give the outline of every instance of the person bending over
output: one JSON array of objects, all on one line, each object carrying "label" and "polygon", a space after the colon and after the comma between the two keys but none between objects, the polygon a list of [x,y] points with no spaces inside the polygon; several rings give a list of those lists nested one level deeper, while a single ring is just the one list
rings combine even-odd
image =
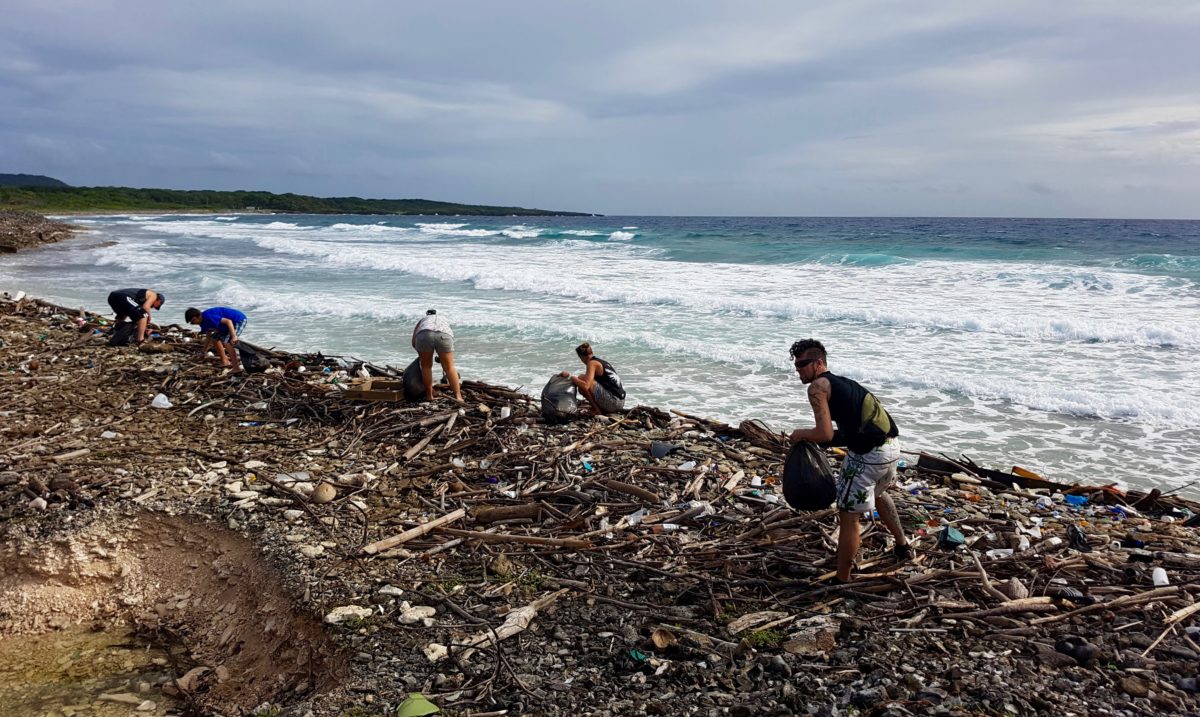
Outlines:
[{"label": "person bending over", "polygon": [[149,321],[150,311],[160,309],[165,301],[165,295],[150,289],[127,288],[113,291],[108,295],[107,302],[116,315],[115,326],[129,320],[136,322],[136,332],[133,338],[133,343],[142,343],[146,337],[146,331]]},{"label": "person bending over", "polygon": [[569,371],[563,371],[560,375],[565,378],[569,377],[584,396],[595,414],[612,413],[622,410],[626,394],[619,376],[611,364],[595,356],[590,344],[585,342],[576,348],[577,355],[586,367],[586,371],[577,376],[572,376]]},{"label": "person bending over", "polygon": [[797,373],[807,388],[816,426],[808,429],[797,429],[790,434],[791,441],[809,440],[815,443],[846,446],[847,451],[836,484],[836,502],[839,519],[839,537],[837,551],[837,580],[844,582],[850,581],[851,569],[860,547],[859,519],[861,514],[869,515],[877,508],[882,521],[895,539],[894,555],[897,560],[909,560],[912,554],[893,501],[884,491],[895,479],[900,452],[897,425],[872,393],[853,380],[835,375],[828,370],[826,348],[816,339],[804,339],[794,343],[789,350]]},{"label": "person bending over", "polygon": [[434,387],[432,366],[435,350],[439,361],[448,379],[456,401],[463,403],[459,376],[454,363],[453,333],[449,322],[443,317],[438,315],[435,309],[429,309],[426,314],[414,327],[412,338],[412,345],[418,351],[419,362],[426,391],[426,400],[433,400]]},{"label": "person bending over", "polygon": [[207,340],[202,350],[206,353],[215,346],[222,367],[231,367],[238,371],[242,370],[239,352],[235,350],[248,318],[243,312],[227,307],[213,307],[202,312],[195,308],[188,308],[185,313],[185,322],[200,326],[200,333],[207,336]]}]

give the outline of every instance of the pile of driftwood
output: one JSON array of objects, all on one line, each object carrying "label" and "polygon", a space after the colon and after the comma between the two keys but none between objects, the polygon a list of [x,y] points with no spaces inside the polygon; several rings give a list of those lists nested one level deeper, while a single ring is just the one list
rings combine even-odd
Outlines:
[{"label": "pile of driftwood", "polygon": [[[641,658],[668,658],[682,648],[731,657],[758,649],[818,660],[846,635],[844,610],[880,625],[891,638],[948,633],[966,624],[1038,661],[1093,665],[1103,655],[1119,660],[1127,642],[1065,639],[1082,634],[1145,635],[1136,645],[1143,671],[1200,648],[1186,628],[1200,608],[1200,540],[1186,523],[1197,506],[1176,497],[1058,486],[1024,487],[964,461],[911,454],[893,493],[919,556],[912,563],[895,564],[885,530],[867,522],[855,582],[829,585],[837,532],[832,510],[798,514],[783,502],[780,481],[786,440],[757,422],[732,425],[639,405],[625,413],[547,426],[530,395],[475,381],[464,381],[465,406],[443,399],[421,404],[351,400],[345,389],[361,376],[397,376],[396,370],[345,358],[262,350],[274,363],[267,373],[230,376],[202,363],[186,331],[170,326],[141,350],[104,348],[97,317],[38,302],[0,305],[7,319],[0,349],[7,374],[0,382],[0,510],[6,518],[120,498],[150,507],[178,497],[218,506],[221,518],[280,531],[299,548],[300,572],[321,575],[310,597],[338,623],[351,607],[378,614],[365,600],[382,584],[397,586],[382,612],[423,632],[404,634],[430,665],[456,665],[463,675],[445,692],[464,702],[481,699],[496,683],[470,669],[471,656],[524,632],[559,600],[580,599],[643,616]],[[150,408],[156,393],[168,398],[170,409]],[[47,415],[72,416],[47,428]],[[139,471],[138,454],[157,467]],[[97,437],[109,433],[146,442]]]}]

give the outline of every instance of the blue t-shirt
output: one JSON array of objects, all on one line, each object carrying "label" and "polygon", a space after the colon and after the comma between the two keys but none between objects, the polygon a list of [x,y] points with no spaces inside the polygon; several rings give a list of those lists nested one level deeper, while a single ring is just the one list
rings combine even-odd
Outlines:
[{"label": "blue t-shirt", "polygon": [[224,307],[213,307],[201,313],[200,331],[204,333],[216,330],[219,333],[223,333],[221,326],[222,319],[229,319],[236,327],[245,322],[246,318],[245,314],[235,309]]}]

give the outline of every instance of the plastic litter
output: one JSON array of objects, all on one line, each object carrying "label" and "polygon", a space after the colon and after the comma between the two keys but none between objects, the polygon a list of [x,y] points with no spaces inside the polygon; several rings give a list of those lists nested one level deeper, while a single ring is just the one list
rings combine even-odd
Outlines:
[{"label": "plastic litter", "polygon": [[162,393],[158,393],[153,399],[151,403],[151,407],[162,409],[168,409],[173,407],[173,405],[166,395]]},{"label": "plastic litter", "polygon": [[1074,525],[1069,525],[1067,529],[1067,536],[1070,547],[1081,552],[1092,552],[1092,548],[1088,542],[1086,534],[1078,527]]},{"label": "plastic litter", "polygon": [[1169,578],[1164,568],[1160,567],[1155,567],[1152,571],[1152,581],[1154,586],[1159,587],[1168,586],[1170,583]]},{"label": "plastic litter", "polygon": [[1087,496],[1071,494],[1064,496],[1064,501],[1071,506],[1080,507],[1084,506],[1089,502]]},{"label": "plastic litter", "polygon": [[953,550],[965,544],[965,536],[961,531],[951,526],[947,525],[942,527],[937,536],[937,543],[940,548],[947,550]]}]

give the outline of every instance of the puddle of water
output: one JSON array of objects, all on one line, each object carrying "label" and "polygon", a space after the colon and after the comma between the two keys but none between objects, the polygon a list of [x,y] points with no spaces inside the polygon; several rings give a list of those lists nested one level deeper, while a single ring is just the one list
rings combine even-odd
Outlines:
[{"label": "puddle of water", "polygon": [[127,717],[134,715],[161,717],[174,713],[172,706],[158,688],[172,676],[161,651],[121,631],[93,632],[86,624],[62,631],[35,635],[0,637],[0,715],[8,717]]}]

